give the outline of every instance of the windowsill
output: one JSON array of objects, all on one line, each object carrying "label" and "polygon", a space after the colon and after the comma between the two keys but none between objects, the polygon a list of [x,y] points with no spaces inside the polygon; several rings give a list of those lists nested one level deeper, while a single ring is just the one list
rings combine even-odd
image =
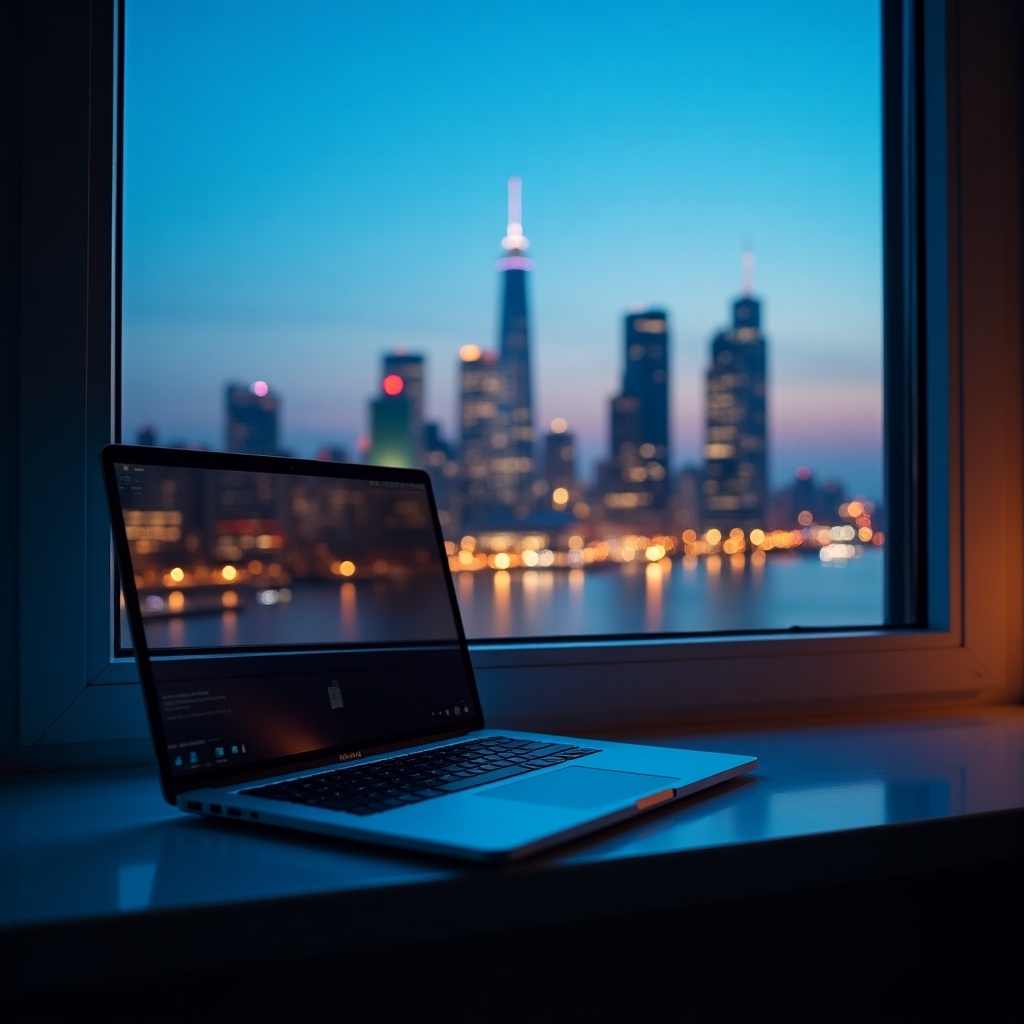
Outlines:
[{"label": "windowsill", "polygon": [[[762,762],[757,772],[640,820],[508,868],[486,868],[185,817],[162,802],[152,769],[4,778],[0,788],[3,828],[0,914],[7,996],[137,983],[188,970],[238,970],[247,964],[285,962],[306,952],[347,956],[362,950],[501,934],[517,929],[564,928],[654,913],[675,913],[683,921],[701,907],[809,893],[840,885],[890,883],[930,873],[980,871],[1024,857],[1024,707],[1010,706],[958,713],[700,734],[644,733],[645,740],[757,754]],[[186,956],[153,955],[155,941]]]}]

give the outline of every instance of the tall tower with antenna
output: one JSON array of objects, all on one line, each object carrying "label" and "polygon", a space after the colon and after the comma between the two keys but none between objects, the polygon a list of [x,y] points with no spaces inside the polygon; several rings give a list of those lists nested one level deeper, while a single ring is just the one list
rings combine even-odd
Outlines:
[{"label": "tall tower with antenna", "polygon": [[501,422],[494,451],[490,483],[497,503],[510,510],[516,518],[524,518],[529,510],[535,473],[534,456],[534,421],[531,380],[529,319],[527,297],[527,274],[533,267],[533,261],[525,255],[529,243],[522,231],[521,178],[514,176],[508,180],[508,221],[506,233],[501,243],[505,254],[495,262],[503,283],[498,342],[498,350],[502,377]]}]

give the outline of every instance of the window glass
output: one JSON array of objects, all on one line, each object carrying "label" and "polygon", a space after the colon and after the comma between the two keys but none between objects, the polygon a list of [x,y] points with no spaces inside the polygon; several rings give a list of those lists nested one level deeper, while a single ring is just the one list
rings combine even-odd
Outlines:
[{"label": "window glass", "polygon": [[127,0],[125,41],[121,433],[124,440],[424,466],[434,483],[468,636],[478,639],[864,627],[884,622],[885,510],[882,505],[882,257],[880,11],[875,0],[680,0],[481,3],[477,0],[281,0]]}]

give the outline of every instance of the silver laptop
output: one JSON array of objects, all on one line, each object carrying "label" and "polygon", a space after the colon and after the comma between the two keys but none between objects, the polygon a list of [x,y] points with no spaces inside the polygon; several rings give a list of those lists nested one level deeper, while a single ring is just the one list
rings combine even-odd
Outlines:
[{"label": "silver laptop", "polygon": [[661,806],[756,768],[756,757],[486,728],[429,478],[423,471],[258,456],[110,444],[101,455],[122,588],[124,616],[137,660],[164,796],[182,811],[479,861],[516,859]]}]

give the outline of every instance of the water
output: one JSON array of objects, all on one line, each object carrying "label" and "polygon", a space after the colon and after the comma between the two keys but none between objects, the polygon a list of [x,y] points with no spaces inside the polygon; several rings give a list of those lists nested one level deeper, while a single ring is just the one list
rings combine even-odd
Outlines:
[{"label": "water", "polygon": [[[811,553],[774,554],[764,559],[714,557],[565,570],[459,573],[454,582],[468,637],[478,639],[783,630],[793,628],[867,627],[883,625],[883,552],[866,548],[858,558],[827,564]],[[394,613],[397,594],[377,587],[356,588],[350,583],[337,586],[294,586],[288,601],[268,607],[150,620],[146,626],[153,647],[262,645],[288,642],[350,642],[372,631],[371,639],[385,641],[418,620],[420,636],[444,634],[443,603],[434,603],[429,622],[408,605],[398,617]]]},{"label": "water", "polygon": [[884,612],[883,553],[869,548],[859,558],[825,564],[814,554],[773,554],[757,565],[748,558],[711,558],[578,570],[459,575],[455,581],[467,635],[474,638],[670,633],[764,630],[882,625]]}]

